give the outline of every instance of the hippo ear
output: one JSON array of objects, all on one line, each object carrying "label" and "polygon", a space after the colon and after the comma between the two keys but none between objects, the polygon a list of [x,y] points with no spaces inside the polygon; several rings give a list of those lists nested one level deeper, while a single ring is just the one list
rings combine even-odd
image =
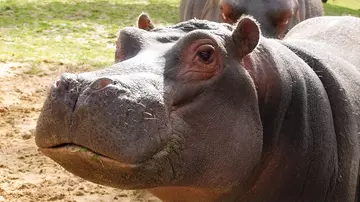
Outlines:
[{"label": "hippo ear", "polygon": [[235,29],[232,34],[232,37],[235,44],[238,49],[239,54],[241,58],[253,51],[256,47],[259,42],[260,36],[260,29],[258,24],[254,18],[247,16],[246,17],[242,17],[238,22]]},{"label": "hippo ear", "polygon": [[152,23],[150,18],[147,14],[143,13],[138,17],[138,23],[137,21],[138,27],[138,28],[143,29],[148,31],[154,29],[153,23]]}]

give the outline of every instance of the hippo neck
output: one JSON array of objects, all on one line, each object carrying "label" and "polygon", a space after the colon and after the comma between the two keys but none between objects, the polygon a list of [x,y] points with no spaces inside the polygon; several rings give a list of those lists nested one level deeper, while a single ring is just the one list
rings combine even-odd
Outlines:
[{"label": "hippo neck", "polygon": [[287,201],[295,197],[301,201],[326,201],[328,196],[331,191],[336,170],[336,149],[328,145],[336,144],[335,132],[333,126],[332,113],[325,89],[319,78],[309,65],[288,48],[276,40],[264,39],[257,49],[243,59],[243,66],[249,73],[253,80],[257,90],[260,114],[263,126],[263,152],[262,161],[257,172],[257,177],[251,189],[245,195],[238,197],[243,201]]},{"label": "hippo neck", "polygon": [[283,116],[285,112],[284,106],[287,106],[290,102],[289,98],[290,96],[285,93],[289,91],[288,86],[283,85],[281,76],[280,76],[277,68],[277,64],[271,56],[272,55],[267,48],[263,44],[259,44],[256,50],[242,59],[243,67],[247,70],[254,82],[256,89],[258,100],[260,114],[263,126],[264,135],[263,154],[263,160],[269,154],[276,143],[278,139],[275,134],[277,134],[281,124],[281,116]]}]

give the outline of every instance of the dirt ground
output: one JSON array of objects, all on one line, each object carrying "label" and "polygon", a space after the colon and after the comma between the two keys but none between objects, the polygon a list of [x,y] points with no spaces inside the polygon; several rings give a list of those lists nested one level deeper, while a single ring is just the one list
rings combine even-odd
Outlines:
[{"label": "dirt ground", "polygon": [[81,67],[69,65],[60,62],[55,64],[45,61],[37,66],[37,72],[32,72],[31,64],[25,63],[0,63],[0,201],[14,201],[29,202],[34,201],[38,202],[43,201],[121,201],[158,201],[145,192],[125,191],[102,186],[86,181],[67,172],[61,167],[37,151],[34,139],[34,133],[36,122],[49,87],[62,72],[68,71],[73,72],[86,70],[86,67]]}]

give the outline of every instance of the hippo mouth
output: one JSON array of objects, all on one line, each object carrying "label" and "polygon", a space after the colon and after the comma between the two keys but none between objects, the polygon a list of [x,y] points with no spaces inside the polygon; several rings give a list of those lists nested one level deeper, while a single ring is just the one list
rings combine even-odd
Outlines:
[{"label": "hippo mouth", "polygon": [[138,174],[146,170],[143,164],[126,164],[100,154],[81,146],[73,144],[62,144],[51,147],[39,148],[41,152],[64,168],[66,170],[86,180],[107,186],[124,189],[135,189],[144,188],[144,185],[133,179],[139,179]]},{"label": "hippo mouth", "polygon": [[[107,78],[90,77],[86,76],[72,75],[64,75],[51,90],[45,102],[37,124],[35,141],[41,152],[71,173],[91,182],[122,189],[145,189],[178,180],[176,174],[171,167],[180,160],[176,157],[170,158],[179,150],[181,146],[169,126],[160,86],[154,85],[160,82],[162,78],[157,76],[140,74],[141,81],[147,81],[143,85],[135,84],[133,76],[118,76],[111,79]],[[115,85],[114,81],[122,81]]]},{"label": "hippo mouth", "polygon": [[73,158],[78,158],[79,160],[86,161],[93,161],[102,164],[101,166],[105,166],[106,164],[110,164],[115,165],[119,168],[134,168],[138,167],[142,164],[141,163],[133,164],[127,163],[123,163],[119,161],[106,156],[96,152],[86,147],[70,143],[66,144],[63,144],[45,148],[39,148],[38,150],[40,151],[47,156],[55,160],[56,162],[56,159],[60,159],[69,158],[70,155],[72,159]]},{"label": "hippo mouth", "polygon": [[[170,181],[174,180],[174,174],[172,169],[172,163],[168,161],[167,155],[168,156],[174,148],[173,141],[169,141],[169,143],[167,144],[154,155],[143,161],[138,163],[125,163],[120,161],[96,152],[86,147],[72,143],[68,143],[47,147],[38,148],[38,150],[61,166],[66,170],[86,180],[99,184],[116,188],[125,189],[144,189],[154,187],[161,183],[158,179],[160,177],[170,182]],[[164,168],[169,172],[159,173],[158,168],[159,164],[164,166]]]}]

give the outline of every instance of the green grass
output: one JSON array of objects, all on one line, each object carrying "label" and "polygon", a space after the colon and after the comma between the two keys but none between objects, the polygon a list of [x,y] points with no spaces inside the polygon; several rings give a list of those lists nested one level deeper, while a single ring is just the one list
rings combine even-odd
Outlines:
[{"label": "green grass", "polygon": [[351,15],[355,16],[360,17],[360,0],[327,0],[329,1],[325,4],[323,4],[325,12],[325,15],[330,15],[334,16],[341,15]]},{"label": "green grass", "polygon": [[328,0],[328,2],[326,3],[333,5],[344,7],[351,8],[351,9],[358,10],[359,12],[360,6],[360,0]]},{"label": "green grass", "polygon": [[30,68],[24,71],[25,74],[34,75],[41,75],[43,73],[42,69],[37,66],[31,66]]},{"label": "green grass", "polygon": [[155,23],[166,24],[177,22],[178,16],[177,11],[178,1],[170,0],[61,0],[0,0],[0,62],[13,61],[27,61],[33,63],[39,63],[43,61],[54,62],[86,64],[97,67],[111,64],[114,59],[114,46],[118,32],[124,26],[135,26],[137,17],[143,11],[150,14]]},{"label": "green grass", "polygon": [[[120,29],[126,26],[135,26],[137,17],[142,12],[149,13],[155,23],[167,25],[178,22],[178,10],[179,0],[40,0],[0,0],[0,62],[6,62],[10,61],[31,63],[32,68],[26,71],[29,74],[41,74],[41,69],[36,68],[37,64],[43,63],[50,64],[71,64],[73,68],[79,65],[88,65],[92,67],[102,67],[113,63],[116,37]],[[328,0],[328,4],[324,4],[326,15],[351,15],[360,16],[359,6],[360,0]],[[57,68],[53,66],[49,65],[49,68]]]}]

